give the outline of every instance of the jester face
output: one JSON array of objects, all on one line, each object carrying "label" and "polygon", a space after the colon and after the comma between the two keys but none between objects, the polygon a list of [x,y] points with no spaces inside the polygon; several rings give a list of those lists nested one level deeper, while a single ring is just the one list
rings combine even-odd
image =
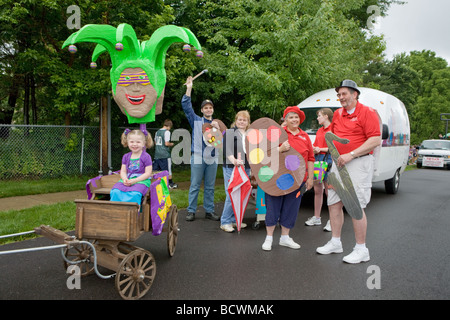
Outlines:
[{"label": "jester face", "polygon": [[151,84],[147,75],[142,68],[127,68],[123,70],[117,83],[116,90],[114,98],[123,113],[130,117],[137,118],[143,118],[149,113],[157,100],[157,93],[155,89]]}]

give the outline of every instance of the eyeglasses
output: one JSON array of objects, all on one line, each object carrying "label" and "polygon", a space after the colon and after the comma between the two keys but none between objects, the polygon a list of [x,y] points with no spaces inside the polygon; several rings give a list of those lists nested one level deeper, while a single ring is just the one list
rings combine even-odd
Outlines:
[{"label": "eyeglasses", "polygon": [[349,92],[345,92],[341,93],[338,93],[337,96],[339,98],[349,95]]},{"label": "eyeglasses", "polygon": [[137,83],[145,86],[150,84],[150,82],[147,75],[144,70],[143,72],[133,73],[126,74],[128,73],[123,73],[121,74],[117,84],[121,86],[128,86],[132,84]]}]

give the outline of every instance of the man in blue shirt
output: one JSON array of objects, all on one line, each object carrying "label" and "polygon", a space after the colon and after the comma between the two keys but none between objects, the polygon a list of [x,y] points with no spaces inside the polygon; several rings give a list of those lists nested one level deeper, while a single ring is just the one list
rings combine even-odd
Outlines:
[{"label": "man in blue shirt", "polygon": [[214,212],[214,191],[218,162],[218,156],[213,147],[207,146],[203,140],[202,127],[204,123],[211,123],[212,126],[219,128],[218,124],[213,120],[212,116],[214,112],[214,106],[211,100],[206,100],[202,102],[201,109],[202,117],[198,116],[193,109],[191,99],[191,95],[193,84],[192,77],[188,77],[186,83],[186,93],[183,97],[181,102],[182,106],[192,130],[191,157],[190,163],[191,165],[191,182],[188,199],[189,203],[186,221],[194,221],[196,212],[198,196],[202,180],[204,179],[204,198],[203,205],[206,213],[204,217],[218,222],[219,218]]}]

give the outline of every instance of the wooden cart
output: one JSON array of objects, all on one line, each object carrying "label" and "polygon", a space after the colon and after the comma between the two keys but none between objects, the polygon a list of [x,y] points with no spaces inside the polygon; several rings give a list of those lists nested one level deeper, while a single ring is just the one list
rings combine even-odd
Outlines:
[{"label": "wooden cart", "polygon": [[[100,278],[108,278],[115,277],[115,287],[123,299],[140,299],[149,291],[156,274],[156,265],[154,257],[149,251],[132,245],[127,242],[135,242],[144,232],[152,231],[150,205],[152,200],[149,192],[144,198],[141,207],[137,203],[120,202],[105,200],[94,200],[97,195],[108,195],[114,183],[120,179],[119,175],[111,175],[98,178],[92,186],[88,186],[92,194],[89,200],[75,200],[76,206],[76,221],[75,238],[59,230],[43,225],[35,229],[36,233],[51,239],[58,244],[67,245],[63,250],[64,263],[66,270],[71,265],[79,265],[82,277],[95,272]],[[168,213],[162,231],[167,233],[167,243],[169,256],[173,256],[176,248],[178,229],[178,211],[176,205],[172,204]],[[102,275],[98,270],[97,265],[101,266],[116,273],[108,276]],[[155,181],[151,183],[159,183]]]}]

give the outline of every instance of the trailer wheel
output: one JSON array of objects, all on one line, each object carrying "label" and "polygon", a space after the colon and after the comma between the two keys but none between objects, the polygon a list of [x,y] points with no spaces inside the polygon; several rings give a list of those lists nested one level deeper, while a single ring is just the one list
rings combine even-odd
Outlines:
[{"label": "trailer wheel", "polygon": [[395,173],[393,178],[386,180],[385,181],[385,187],[386,193],[391,194],[395,194],[398,192],[400,181],[400,169],[398,169]]},{"label": "trailer wheel", "polygon": [[[93,252],[92,247],[84,243],[79,244],[75,244],[68,248],[64,249],[63,253],[65,258],[64,263],[63,261],[65,270],[67,270],[69,266],[74,265],[78,265],[80,269],[82,277],[92,274],[94,271],[94,265]],[[90,240],[91,243],[95,244],[95,239],[94,241]],[[72,262],[72,263],[66,262],[66,259]]]},{"label": "trailer wheel", "polygon": [[168,251],[170,258],[174,255],[176,247],[178,234],[178,211],[177,206],[173,204],[170,209],[170,214],[168,223],[167,240]]},{"label": "trailer wheel", "polygon": [[138,249],[133,251],[124,258],[120,264],[115,279],[116,288],[122,298],[126,300],[137,300],[144,296],[149,290],[153,283],[156,273],[156,265],[154,257],[150,252],[143,249]]},{"label": "trailer wheel", "polygon": [[258,221],[256,221],[252,223],[252,229],[255,230],[259,230],[260,228],[260,222]]}]

